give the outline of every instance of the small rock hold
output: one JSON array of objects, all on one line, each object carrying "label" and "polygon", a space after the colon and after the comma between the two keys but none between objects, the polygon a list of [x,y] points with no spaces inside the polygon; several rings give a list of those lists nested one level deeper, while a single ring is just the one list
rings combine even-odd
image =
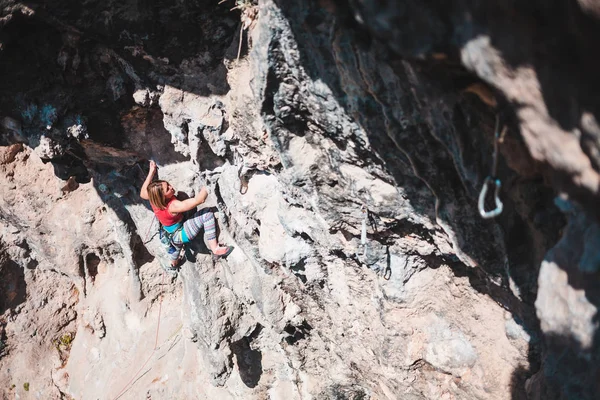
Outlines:
[{"label": "small rock hold", "polygon": [[100,360],[100,351],[97,347],[93,347],[90,351],[90,355],[93,361],[97,361]]},{"label": "small rock hold", "polygon": [[61,189],[63,195],[67,193],[71,192],[77,189],[79,185],[74,176],[70,176],[65,185]]},{"label": "small rock hold", "polygon": [[74,138],[79,140],[84,139],[88,139],[89,137],[87,130],[87,128],[82,124],[75,124],[67,128],[67,131],[68,135]]},{"label": "small rock hold", "polygon": [[144,107],[149,105],[150,101],[149,91],[146,89],[140,89],[142,90],[138,90],[133,94],[133,98],[136,104],[140,105],[140,106]]},{"label": "small rock hold", "polygon": [[4,165],[10,163],[14,161],[18,153],[23,150],[22,144],[18,143],[9,146],[0,148],[0,165]]},{"label": "small rock hold", "polygon": [[513,340],[517,340],[522,339],[530,343],[531,338],[529,334],[525,330],[522,326],[521,326],[512,318],[505,321],[505,331],[507,338]]},{"label": "small rock hold", "polygon": [[97,313],[94,320],[94,333],[97,337],[101,339],[105,337],[106,333],[105,323],[101,314]]}]

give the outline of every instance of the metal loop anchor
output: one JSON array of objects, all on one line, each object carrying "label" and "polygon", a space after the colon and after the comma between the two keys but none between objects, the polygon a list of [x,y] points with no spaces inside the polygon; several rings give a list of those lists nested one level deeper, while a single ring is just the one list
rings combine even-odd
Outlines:
[{"label": "metal loop anchor", "polygon": [[[499,130],[499,117],[497,114],[496,118],[494,140],[494,149],[491,173],[485,180],[478,199],[478,210],[482,218],[487,219],[495,218],[503,212],[503,204],[499,197],[499,193],[501,188],[501,183],[500,179],[496,178],[498,161],[499,150],[498,152],[499,143],[503,141],[503,138],[506,131],[506,126],[503,129],[501,134]],[[485,209],[485,198],[490,184],[495,185],[494,199],[496,208],[487,212]]]},{"label": "metal loop anchor", "polygon": [[369,213],[368,209],[364,203],[361,207],[361,211],[364,215],[361,225],[361,245],[363,248],[363,257],[366,264],[367,256],[367,221]]},{"label": "metal loop anchor", "polygon": [[[501,214],[503,210],[503,204],[499,197],[499,193],[501,188],[501,181],[498,179],[490,176],[485,179],[481,192],[479,196],[478,203],[478,209],[480,214],[482,218],[489,219],[494,218]],[[496,208],[492,210],[488,211],[485,210],[485,200],[488,189],[490,184],[495,185],[494,198]]]}]

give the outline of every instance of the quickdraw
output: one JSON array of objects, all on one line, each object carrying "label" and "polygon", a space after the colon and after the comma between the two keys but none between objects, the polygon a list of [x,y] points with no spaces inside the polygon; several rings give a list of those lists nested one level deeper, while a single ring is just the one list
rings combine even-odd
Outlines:
[{"label": "quickdraw", "polygon": [[[507,127],[503,127],[502,134],[500,136],[499,127],[499,116],[496,116],[495,132],[494,139],[494,147],[493,162],[490,176],[486,177],[478,199],[478,209],[482,218],[487,219],[495,218],[501,214],[503,210],[503,204],[499,197],[499,193],[501,188],[501,180],[496,176],[497,172],[498,156],[498,147],[503,137]],[[494,196],[495,208],[489,211],[485,211],[485,200],[490,184],[495,186]]]},{"label": "quickdraw", "polygon": [[361,231],[361,245],[363,248],[363,258],[366,262],[367,258],[367,253],[368,249],[367,244],[367,222],[369,214],[368,209],[364,203],[361,207],[361,211],[364,215],[362,222]]},{"label": "quickdraw", "polygon": [[[164,228],[162,224],[159,223],[159,234],[160,240],[165,248],[169,256],[173,261],[172,255],[177,253],[177,261],[182,260],[182,255],[185,251],[185,247],[183,244],[177,245],[174,243],[173,238],[175,235],[183,229],[183,224],[179,227],[172,233],[167,232]],[[173,265],[169,268],[167,268],[167,271],[172,272],[173,270]]]},{"label": "quickdraw", "polygon": [[[367,233],[367,224],[370,224],[372,229],[375,234],[377,234],[377,224],[374,218],[372,213],[369,212],[367,205],[363,203],[360,210],[364,215],[361,224],[360,247],[362,247],[362,263],[366,266],[373,269],[373,266],[368,264],[368,256]],[[374,269],[377,274],[382,276],[385,280],[389,280],[391,276],[391,270],[389,262],[389,248],[386,249],[387,261],[387,266]],[[361,257],[358,257],[359,262]],[[360,252],[356,254],[359,256]]]},{"label": "quickdraw", "polygon": [[234,156],[233,160],[235,165],[239,165],[238,172],[238,177],[240,184],[239,193],[243,195],[248,191],[248,179],[246,175],[249,169],[246,165],[244,161],[243,157],[238,148],[239,147],[235,147],[233,151]]}]

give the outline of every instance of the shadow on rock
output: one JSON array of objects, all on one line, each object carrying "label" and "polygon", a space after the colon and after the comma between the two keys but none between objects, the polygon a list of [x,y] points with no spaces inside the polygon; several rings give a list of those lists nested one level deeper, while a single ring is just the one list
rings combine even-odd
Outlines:
[{"label": "shadow on rock", "polygon": [[[327,120],[316,112],[312,115],[292,101],[293,82],[306,73],[312,81],[325,83],[329,91],[314,89],[319,99],[333,97],[367,134],[370,145],[377,158],[362,154],[359,142],[356,150],[370,166],[379,165],[391,174],[416,211],[438,222],[453,241],[453,250],[460,256],[461,262],[454,262],[450,253],[443,258],[457,276],[468,276],[474,288],[487,295],[514,314],[516,324],[536,338],[539,334],[539,324],[533,306],[537,290],[537,271],[548,249],[556,243],[565,220],[552,202],[553,192],[546,187],[533,167],[523,179],[504,158],[500,159],[498,170],[506,184],[503,194],[505,209],[501,217],[493,221],[482,220],[477,211],[477,197],[484,179],[489,174],[493,150],[494,110],[461,93],[466,86],[479,82],[479,78],[461,66],[459,62],[438,64],[402,59],[375,38],[384,36],[397,53],[410,57],[412,52],[435,51],[439,40],[440,50],[456,55],[459,51],[443,41],[449,39],[445,18],[437,25],[435,9],[416,14],[411,8],[428,8],[425,4],[392,2],[387,15],[375,6],[376,2],[361,2],[358,6],[366,24],[357,23],[350,4],[321,7],[307,1],[290,2],[276,1],[277,7],[271,7],[271,18],[278,20],[275,25],[291,26],[291,37],[285,30],[268,44],[269,60],[263,111],[274,132],[286,132],[290,118]],[[518,119],[507,104],[501,104],[507,125],[512,132],[519,132]],[[386,20],[391,16],[404,15],[411,23],[380,26],[373,14]],[[318,124],[322,135],[333,140],[342,134],[334,126]],[[539,346],[532,339],[529,350],[531,368],[539,365]],[[516,138],[512,152],[523,155],[519,162],[530,165],[529,155]],[[297,47],[300,61],[295,66],[281,55]],[[285,149],[287,139],[282,136],[278,145]],[[372,36],[366,29],[383,29]],[[311,135],[314,129],[304,129],[303,135]],[[519,378],[520,390],[524,390],[524,379]],[[429,197],[423,196],[423,186],[429,191]],[[291,136],[297,134],[294,129],[287,129]],[[444,10],[454,5],[439,5]],[[399,39],[389,42],[390,36]],[[476,2],[465,2],[473,7]]]},{"label": "shadow on rock", "polygon": [[[146,263],[151,262],[154,258],[145,247],[145,243],[151,240],[152,236],[156,234],[156,230],[151,230],[152,226],[145,232],[138,232],[137,228],[130,212],[129,206],[143,203],[139,195],[140,188],[135,184],[140,181],[143,172],[137,163],[123,168],[119,170],[113,170],[109,165],[98,169],[100,170],[94,174],[94,185],[104,203],[113,210],[119,219],[122,225],[118,233],[129,241],[129,245],[132,250],[132,260],[137,270],[142,265]],[[145,204],[146,209],[150,209],[149,205]]]},{"label": "shadow on rock", "polygon": [[[526,384],[528,399],[560,399],[567,398],[587,400],[597,399],[600,392],[600,291],[600,228],[596,221],[568,202],[560,201],[559,205],[562,211],[569,216],[569,222],[560,241],[548,253],[540,269],[538,295],[536,302],[537,314],[541,320],[543,333],[542,342],[544,352],[540,371],[531,377]],[[513,380],[515,384],[523,381],[532,372],[521,368],[513,373]],[[519,398],[513,389],[513,398]]]},{"label": "shadow on rock", "polygon": [[[77,1],[62,0],[58,2],[24,2],[32,11],[20,5],[7,9],[6,23],[0,29],[0,40],[2,44],[0,94],[0,144],[25,143],[45,162],[52,162],[57,177],[72,183],[65,186],[67,191],[76,190],[78,183],[87,183],[93,179],[94,186],[105,204],[113,210],[122,223],[115,224],[120,240],[129,241],[122,246],[131,248],[132,275],[137,275],[137,269],[154,258],[144,245],[156,231],[138,232],[134,221],[144,219],[133,205],[142,204],[150,211],[149,205],[138,196],[146,172],[137,162],[152,159],[162,166],[190,159],[174,149],[171,133],[165,129],[163,113],[159,104],[159,97],[168,86],[174,94],[173,102],[186,95],[205,97],[227,94],[230,90],[225,62],[233,57],[230,48],[239,31],[239,11],[230,11],[231,6],[207,0],[172,3],[161,0],[153,0],[141,7],[137,4],[125,5],[115,1],[93,1],[82,8]],[[182,134],[188,135],[185,120],[181,126]],[[188,144],[185,136],[181,143]]]},{"label": "shadow on rock", "polygon": [[[227,80],[227,68],[222,64],[239,28],[239,11],[231,12],[229,6],[211,1],[186,1],[175,4],[159,0],[154,0],[140,8],[136,5],[126,5],[113,1],[93,1],[82,8],[77,1],[64,0],[59,2],[24,2],[33,12],[26,12],[19,7],[8,9],[7,23],[0,30],[3,55],[0,66],[3,78],[0,84],[0,107],[3,111],[0,143],[7,144],[17,142],[28,143],[42,160],[53,162],[57,176],[65,180],[74,176],[78,183],[90,182],[89,169],[95,169],[97,163],[106,163],[118,169],[133,163],[112,163],[102,158],[112,151],[128,151],[138,159],[153,159],[162,165],[184,161],[185,157],[173,149],[171,135],[163,126],[163,115],[157,103],[161,90],[168,86],[199,96],[224,95],[230,90]],[[134,92],[148,90],[147,99],[134,98]]]},{"label": "shadow on rock", "polygon": [[8,309],[13,309],[26,300],[26,285],[23,268],[10,259],[6,260],[0,260],[0,293],[3,293],[0,297],[0,316]]},{"label": "shadow on rock", "polygon": [[257,386],[263,372],[262,365],[262,353],[258,350],[251,349],[251,342],[252,338],[244,337],[238,341],[231,343],[230,348],[235,356],[241,380],[247,387],[252,388]]}]

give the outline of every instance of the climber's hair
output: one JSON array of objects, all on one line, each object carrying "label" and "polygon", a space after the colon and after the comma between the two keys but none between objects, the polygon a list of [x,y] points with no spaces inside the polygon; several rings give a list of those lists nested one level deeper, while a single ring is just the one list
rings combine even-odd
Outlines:
[{"label": "climber's hair", "polygon": [[149,184],[147,190],[150,203],[156,207],[162,210],[166,209],[167,203],[164,192],[163,193],[162,183],[168,183],[163,180],[155,180]]}]

